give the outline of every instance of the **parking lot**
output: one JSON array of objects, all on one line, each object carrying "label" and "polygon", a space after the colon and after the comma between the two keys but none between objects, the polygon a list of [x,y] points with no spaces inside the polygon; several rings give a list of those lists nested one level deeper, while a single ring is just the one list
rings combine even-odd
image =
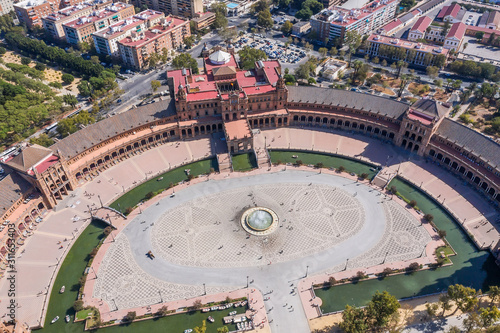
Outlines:
[{"label": "parking lot", "polygon": [[468,43],[466,49],[460,52],[465,55],[464,59],[467,60],[481,61],[483,59],[489,60],[495,63],[500,61],[500,53],[498,47],[490,46],[478,43],[476,38],[469,36],[465,36],[462,42],[462,45]]},{"label": "parking lot", "polygon": [[283,64],[289,63],[290,64],[295,64],[306,57],[305,49],[291,44],[287,49],[283,42],[273,40],[265,39],[263,35],[256,34],[255,37],[249,38],[251,37],[242,36],[235,44],[236,51],[246,46],[264,51],[269,59],[278,60]]}]

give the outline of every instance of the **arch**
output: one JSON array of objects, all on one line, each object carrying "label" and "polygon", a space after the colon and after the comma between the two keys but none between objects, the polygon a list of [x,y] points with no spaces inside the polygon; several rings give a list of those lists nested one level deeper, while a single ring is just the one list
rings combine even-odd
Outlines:
[{"label": "arch", "polygon": [[[100,158],[97,162],[97,164],[98,166],[102,164],[103,162],[102,158],[101,160]],[[65,176],[61,177],[64,178],[64,177]]]},{"label": "arch", "polygon": [[194,132],[196,135],[199,134],[199,130],[198,126],[195,126],[194,128]]},{"label": "arch", "polygon": [[313,118],[314,117],[310,116],[308,118],[308,123],[312,123],[313,122]]},{"label": "arch", "polygon": [[95,163],[91,163],[90,166],[90,168],[91,170],[95,168],[96,167]]},{"label": "arch", "polygon": [[67,181],[68,180],[66,176],[67,175],[62,175],[61,177],[62,181]]},{"label": "arch", "polygon": [[353,122],[351,127],[354,129],[357,129],[358,128],[358,124],[355,122]]},{"label": "arch", "polygon": [[366,129],[366,131],[371,133],[372,131],[372,126],[368,125]]},{"label": "arch", "polygon": [[135,142],[134,144],[134,148],[139,148],[139,142]]},{"label": "arch", "polygon": [[418,151],[419,149],[419,145],[417,144],[416,143],[413,149],[413,151]]},{"label": "arch", "polygon": [[254,127],[258,126],[258,119],[254,119],[253,121]]},{"label": "arch", "polygon": [[316,123],[320,123],[321,122],[321,118],[320,117],[316,117],[315,120]]},{"label": "arch", "polygon": [[263,118],[259,119],[259,125],[263,125],[263,119],[261,119]]},{"label": "arch", "polygon": [[163,132],[162,135],[163,138],[167,138],[168,136],[168,132]]},{"label": "arch", "polygon": [[388,136],[387,135],[387,131],[386,130],[382,130],[381,135],[384,137]]},{"label": "arch", "polygon": [[416,136],[413,132],[410,137],[411,140],[415,140]]},{"label": "arch", "polygon": [[404,135],[404,137],[409,137],[409,131],[406,131]]},{"label": "arch", "polygon": [[440,153],[437,154],[437,159],[441,161],[443,159],[443,155]]},{"label": "arch", "polygon": [[40,202],[37,207],[39,210],[46,208],[45,207],[43,203],[44,202]]},{"label": "arch", "polygon": [[327,124],[328,122],[328,118],[324,117],[322,121],[323,124]]},{"label": "arch", "polygon": [[365,129],[365,125],[364,124],[360,124],[359,127],[360,130],[364,130]]},{"label": "arch", "polygon": [[337,125],[340,126],[342,126],[343,122],[341,119],[338,119],[337,121]]},{"label": "arch", "polygon": [[464,174],[466,170],[465,169],[463,166],[460,166],[459,171],[461,174]]},{"label": "arch", "polygon": [[170,136],[175,136],[175,130],[171,130],[170,132]]},{"label": "arch", "polygon": [[482,189],[487,190],[488,186],[488,183],[484,182],[481,184],[481,187]]},{"label": "arch", "polygon": [[472,179],[473,175],[474,176],[472,172],[471,171],[467,171],[465,175],[467,178]]},{"label": "arch", "polygon": [[141,141],[141,145],[146,145],[147,143],[145,139],[142,139]]},{"label": "arch", "polygon": [[476,176],[473,181],[474,183],[478,184],[482,181],[481,180],[480,178]]},{"label": "arch", "polygon": [[128,151],[132,150],[132,146],[130,145],[129,144],[126,148],[126,151]]},{"label": "arch", "polygon": [[449,165],[451,161],[450,158],[447,157],[445,158],[443,163],[447,165]]},{"label": "arch", "polygon": [[222,125],[220,122],[217,126],[217,128],[219,131],[222,130]]},{"label": "arch", "polygon": [[411,150],[413,146],[413,142],[410,141],[407,146],[407,148]]},{"label": "arch", "polygon": [[458,167],[458,163],[457,162],[453,162],[451,165],[452,170],[453,169],[457,169]]},{"label": "arch", "polygon": [[117,152],[115,152],[117,151],[113,152],[111,156],[114,158],[118,157],[117,156]]},{"label": "arch", "polygon": [[193,133],[191,128],[188,128],[187,131],[188,135],[192,135],[192,133]]},{"label": "arch", "polygon": [[186,134],[186,130],[184,129],[182,129],[182,132],[181,132],[184,137]]},{"label": "arch", "polygon": [[226,113],[225,116],[225,120],[228,121],[229,121],[229,114]]},{"label": "arch", "polygon": [[281,125],[282,123],[282,118],[278,118],[278,125]]},{"label": "arch", "polygon": [[161,139],[161,135],[160,134],[156,134],[155,137],[156,140],[160,140]]},{"label": "arch", "polygon": [[265,123],[267,125],[269,125],[269,118],[265,118],[264,124]]},{"label": "arch", "polygon": [[389,138],[392,139],[396,136],[395,135],[392,131],[390,134],[389,132]]},{"label": "arch", "polygon": [[380,129],[379,128],[375,128],[374,130],[374,134],[379,134],[380,133]]},{"label": "arch", "polygon": [[345,121],[344,126],[346,127],[350,127],[350,121]]},{"label": "arch", "polygon": [[154,139],[153,137],[149,137],[148,140],[149,143],[151,143],[155,140]]},{"label": "arch", "polygon": [[492,196],[496,195],[495,194],[495,190],[492,186],[488,191],[488,194]]},{"label": "arch", "polygon": [[407,141],[408,140],[404,139],[403,138],[401,146],[404,147],[407,145]]},{"label": "arch", "polygon": [[305,116],[301,116],[300,120],[302,121],[300,122],[305,122],[306,121],[306,117]]},{"label": "arch", "polygon": [[296,115],[294,115],[293,119],[294,121],[298,121],[299,119],[300,118]]},{"label": "arch", "polygon": [[335,124],[336,120],[333,118],[330,119],[330,124],[333,125]]},{"label": "arch", "polygon": [[31,212],[31,216],[36,216],[38,213],[36,209],[33,209]]},{"label": "arch", "polygon": [[232,119],[235,120],[239,119],[237,117],[237,113],[233,113],[232,115]]},{"label": "arch", "polygon": [[205,127],[206,126],[202,125],[200,127],[200,132],[203,134],[205,134]]},{"label": "arch", "polygon": [[119,150],[119,154],[124,154],[124,152],[125,152],[123,148],[122,148],[120,149]]},{"label": "arch", "polygon": [[216,131],[217,130],[217,126],[218,125],[214,124],[212,126],[212,131]]},{"label": "arch", "polygon": [[417,138],[417,142],[422,142],[422,136],[418,136]]},{"label": "arch", "polygon": [[429,155],[433,157],[435,156],[436,152],[435,153],[434,149],[432,149],[429,151]]}]

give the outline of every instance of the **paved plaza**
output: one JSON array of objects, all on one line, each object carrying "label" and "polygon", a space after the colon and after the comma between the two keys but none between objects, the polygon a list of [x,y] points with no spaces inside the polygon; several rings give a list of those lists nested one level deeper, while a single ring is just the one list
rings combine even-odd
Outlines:
[{"label": "paved plaza", "polygon": [[[274,290],[265,307],[269,309],[273,308],[271,328],[281,331],[308,332],[307,320],[300,306],[299,296],[290,294],[288,282],[301,280],[307,273],[313,275],[319,272],[344,270],[346,259],[350,259],[349,269],[362,269],[379,264],[386,258],[387,263],[414,259],[426,254],[421,252],[432,239],[420,222],[403,207],[364,184],[339,176],[302,171],[280,171],[271,173],[219,180],[203,181],[177,192],[175,197],[167,197],[146,209],[129,224],[107,251],[97,272],[99,279],[95,282],[93,296],[108,303],[108,309],[126,309],[158,303],[164,294],[163,301],[174,301],[203,295],[203,283],[209,294],[246,287],[246,276],[251,280],[251,287],[263,291]],[[280,219],[280,227],[270,236],[250,236],[242,230],[238,217],[243,208],[250,206],[263,206],[274,210]],[[297,304],[293,323],[289,311],[282,306],[286,304]],[[154,261],[146,255],[151,248],[155,256]]]},{"label": "paved plaza", "polygon": [[[201,293],[205,282],[208,293],[246,287],[246,277],[250,275],[250,287],[264,293],[274,290],[265,305],[274,332],[286,331],[292,317],[295,325],[287,331],[304,332],[308,329],[299,298],[290,296],[298,282],[297,278],[305,275],[330,273],[343,269],[349,257],[349,269],[381,264],[381,254],[391,251],[386,261],[395,262],[407,258],[417,258],[423,253],[419,245],[409,246],[408,240],[420,235],[419,243],[425,244],[427,235],[418,226],[416,219],[401,219],[407,212],[377,192],[340,176],[326,176],[332,183],[320,180],[321,175],[314,174],[305,181],[283,178],[278,183],[308,187],[311,182],[316,189],[329,186],[347,194],[364,209],[364,219],[358,230],[342,229],[341,237],[346,237],[344,233],[352,232],[352,236],[342,241],[315,227],[313,218],[306,223],[302,218],[313,214],[303,214],[301,220],[285,217],[286,221],[278,231],[291,235],[308,224],[308,232],[319,240],[315,254],[293,256],[281,247],[272,248],[267,256],[275,256],[271,265],[254,254],[245,254],[230,243],[221,242],[221,236],[239,237],[244,231],[235,232],[230,224],[219,224],[221,233],[211,233],[212,243],[197,242],[196,237],[184,230],[209,228],[195,225],[175,231],[185,239],[179,242],[194,242],[187,250],[188,254],[184,262],[171,262],[168,253],[156,252],[157,260],[146,260],[144,251],[155,250],[151,231],[161,229],[164,213],[180,208],[189,201],[193,207],[209,207],[206,198],[213,194],[245,187],[268,186],[272,181],[253,182],[225,173],[217,176],[227,181],[209,181],[178,192],[174,199],[166,198],[142,214],[134,212],[126,222],[133,221],[116,239],[116,247],[104,256],[120,256],[131,259],[118,269],[146,278],[143,297],[136,304],[156,301],[167,294],[157,292],[161,289],[177,298]],[[17,259],[18,319],[33,326],[40,322],[42,310],[46,307],[52,280],[74,239],[89,222],[88,208],[110,203],[129,189],[154,175],[188,162],[201,159],[213,153],[213,142],[209,137],[195,140],[166,144],[133,156],[102,173],[76,190],[52,211],[48,213],[21,250]],[[474,236],[475,241],[486,246],[499,237],[496,222],[497,212],[473,189],[439,166],[409,155],[397,147],[363,135],[340,131],[329,132],[318,129],[280,128],[262,131],[255,138],[257,147],[267,144],[268,148],[304,149],[345,155],[387,167],[388,172],[399,170],[400,174],[440,201]],[[118,300],[117,308],[130,305],[132,295],[140,289],[123,275],[117,285],[110,288],[100,284],[96,293],[103,294],[110,310],[114,310],[113,295],[129,286],[133,286],[128,294]],[[235,268],[227,268],[223,258],[228,258],[237,263],[242,254],[252,259],[246,266],[235,264]],[[285,201],[271,196],[274,201],[266,199],[280,215],[286,210],[279,204]],[[0,296],[2,301],[7,299],[8,286],[3,279],[0,283]],[[244,207],[250,203],[225,197],[231,207]],[[294,305],[295,311],[282,313],[276,310],[287,302]],[[379,213],[375,215],[365,206],[367,201],[373,203]],[[380,231],[368,236],[369,243],[362,238],[363,230]],[[333,211],[317,210],[317,217],[328,216]],[[343,225],[329,224],[331,235]],[[207,258],[219,263],[218,267],[207,267]],[[188,262],[198,254],[203,254],[205,260]],[[212,222],[218,215],[205,214],[203,217]],[[245,238],[240,246],[253,247],[249,240]],[[301,225],[290,232],[287,223]],[[191,217],[203,214],[191,208]],[[138,238],[129,238],[134,229]],[[164,240],[167,247],[176,244]],[[268,177],[278,182],[274,173]],[[243,191],[245,201],[251,198]],[[202,246],[212,252],[203,253]],[[63,249],[59,249],[58,241],[63,243]],[[223,256],[228,249],[235,251]],[[261,249],[254,243],[254,251]],[[405,252],[408,257],[397,257]],[[377,222],[380,217],[384,217],[383,222]],[[164,239],[168,239],[169,234],[163,234]],[[288,249],[299,253],[300,249]],[[219,228],[216,223],[209,226]],[[380,228],[372,228],[377,223]]]}]

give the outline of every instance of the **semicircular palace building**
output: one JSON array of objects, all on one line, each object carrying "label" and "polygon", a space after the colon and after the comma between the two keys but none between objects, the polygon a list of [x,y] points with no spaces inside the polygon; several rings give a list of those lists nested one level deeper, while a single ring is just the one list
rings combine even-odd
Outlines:
[{"label": "semicircular palace building", "polygon": [[[253,152],[252,128],[266,129],[287,126],[301,127],[314,126],[324,130],[341,129],[376,137],[437,162],[469,183],[497,205],[500,201],[500,145],[479,133],[447,118],[449,107],[431,99],[422,99],[412,105],[386,98],[351,91],[299,86],[286,86],[281,74],[281,67],[278,61],[257,61],[253,70],[242,70],[236,64],[233,47],[224,49],[203,50],[204,64],[203,74],[194,74],[188,69],[167,72],[169,89],[172,97],[122,113],[89,126],[59,141],[49,148],[31,145],[1,163],[7,174],[0,182],[0,206],[2,218],[16,224],[16,238],[25,238],[31,233],[29,225],[44,210],[53,208],[76,187],[104,170],[136,153],[172,141],[193,138],[218,132],[224,134],[228,153]],[[4,235],[0,249],[1,260],[5,257],[7,237]],[[258,159],[267,158],[267,154],[259,155]]]}]

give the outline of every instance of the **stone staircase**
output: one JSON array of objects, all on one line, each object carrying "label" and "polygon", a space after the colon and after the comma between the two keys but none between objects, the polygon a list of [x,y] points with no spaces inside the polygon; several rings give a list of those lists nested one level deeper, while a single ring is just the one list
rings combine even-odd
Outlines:
[{"label": "stone staircase", "polygon": [[394,171],[389,168],[383,168],[376,174],[371,183],[383,189],[384,188],[385,188],[395,175]]}]

